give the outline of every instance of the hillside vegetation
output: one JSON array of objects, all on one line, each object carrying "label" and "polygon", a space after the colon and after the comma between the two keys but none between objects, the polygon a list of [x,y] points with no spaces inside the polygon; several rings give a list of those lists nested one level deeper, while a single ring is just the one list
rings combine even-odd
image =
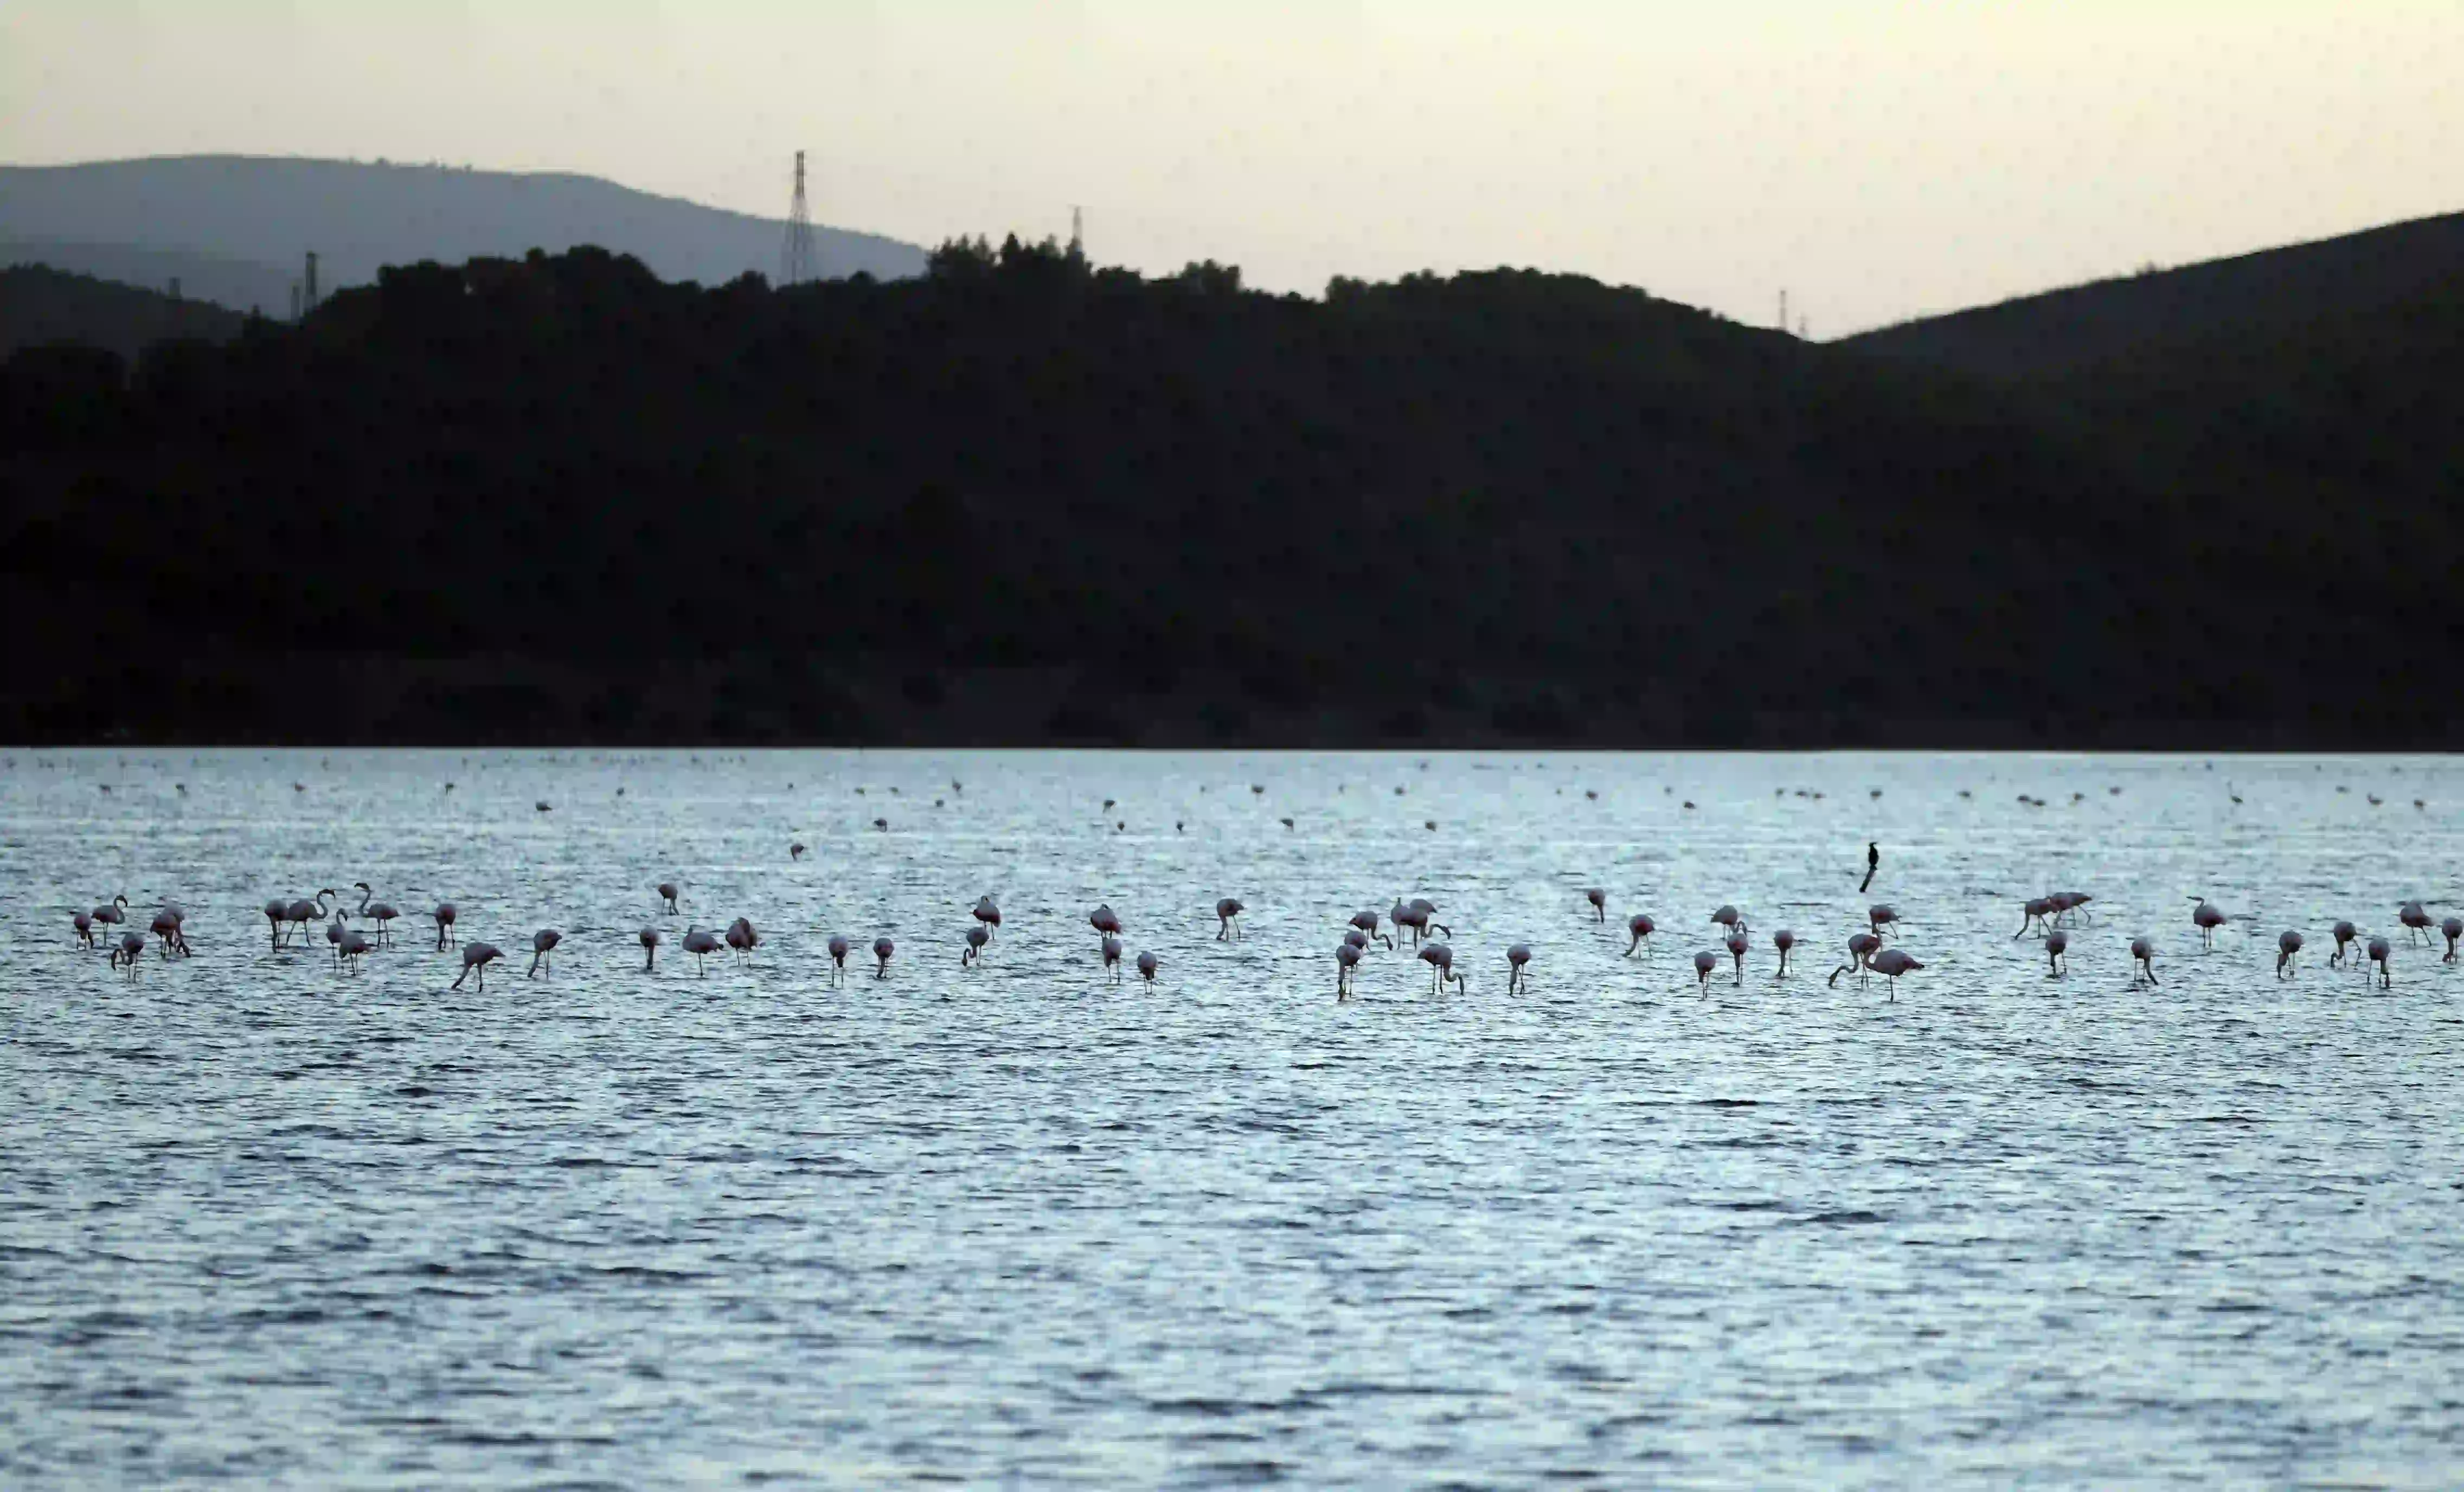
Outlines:
[{"label": "hillside vegetation", "polygon": [[245,318],[221,307],[38,266],[0,267],[0,355],[22,347],[55,342],[74,342],[132,358],[153,343],[176,338],[223,342],[240,334]]},{"label": "hillside vegetation", "polygon": [[2017,380],[2066,376],[2110,360],[2140,355],[2149,348],[2232,338],[2293,333],[2318,318],[2365,316],[2397,305],[2464,270],[2464,212],[2401,223],[2332,238],[2087,284],[1907,322],[1843,340],[1840,345],[1879,357],[1921,362],[1993,379]]},{"label": "hillside vegetation", "polygon": [[[2459,579],[2451,462],[2369,459],[2395,439],[2453,442],[2457,343],[2429,331],[2392,366],[2349,329],[2342,375],[2312,373],[2319,346],[2284,340],[2025,394],[1741,327],[1630,290],[1516,272],[1333,286],[1323,303],[1245,293],[1221,265],[1153,282],[1016,243],[946,245],[926,279],[884,284],[674,286],[603,252],[407,268],[333,301],[304,328],[153,349],[129,369],[108,356],[23,352],[0,371],[0,417],[22,450],[8,507],[11,622],[52,636],[75,617],[78,664],[19,654],[0,727],[16,737],[643,740],[1541,741],[1620,744],[2448,742],[2453,713],[2387,639],[2453,646],[2436,597]],[[93,581],[43,561],[102,537],[111,544],[109,609],[84,603]],[[2401,313],[2452,333],[2461,298],[2449,283]],[[2321,418],[2306,381],[2323,376],[2342,402]],[[2355,546],[2402,533],[2400,554]]]}]

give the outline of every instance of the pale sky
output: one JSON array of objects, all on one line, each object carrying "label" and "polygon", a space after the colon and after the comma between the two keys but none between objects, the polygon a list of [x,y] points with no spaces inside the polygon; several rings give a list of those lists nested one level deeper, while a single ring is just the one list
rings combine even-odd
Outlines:
[{"label": "pale sky", "polygon": [[2159,263],[2180,263],[2464,207],[2464,0],[0,0],[0,161],[21,165],[208,151],[450,162],[493,168],[574,170],[736,209],[783,216],[793,151],[812,153],[818,220],[931,244],[957,231],[1067,235],[1069,203],[1086,204],[1093,257],[1158,273],[1205,256],[1242,264],[1251,284],[1318,294],[1329,276],[1515,265],[1576,272],[1766,322],[1784,286],[1820,337]]}]

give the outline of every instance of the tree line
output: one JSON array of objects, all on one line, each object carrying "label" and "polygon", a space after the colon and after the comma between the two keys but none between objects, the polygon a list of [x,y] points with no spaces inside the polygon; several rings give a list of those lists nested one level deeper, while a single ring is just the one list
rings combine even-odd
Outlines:
[{"label": "tree line", "polygon": [[2429,661],[2450,650],[2464,288],[2450,282],[2395,309],[2198,347],[2161,346],[2082,374],[2015,385],[1818,345],[1579,277],[1512,271],[1332,284],[1322,300],[1258,293],[1212,262],[1155,279],[1015,240],[952,239],[918,280],[671,285],[604,251],[395,268],[292,327],[254,323],[225,343],[159,342],[133,360],[88,347],[22,348],[0,366],[10,622],[40,642],[0,673],[0,726],[22,739],[1488,742],[1630,745],[2453,743]]}]

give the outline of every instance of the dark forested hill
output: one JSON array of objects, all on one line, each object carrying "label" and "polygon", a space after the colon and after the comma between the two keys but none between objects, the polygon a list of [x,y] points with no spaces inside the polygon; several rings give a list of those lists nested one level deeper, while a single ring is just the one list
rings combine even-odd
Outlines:
[{"label": "dark forested hill", "polygon": [[1999,380],[2057,376],[2152,347],[2226,336],[2267,335],[2326,317],[2361,316],[2405,299],[2437,280],[2464,272],[2464,212],[2406,222],[2328,239],[2088,284],[1904,323],[1846,339],[1838,344],[1881,357],[1918,362]]},{"label": "dark forested hill", "polygon": [[133,358],[151,343],[177,337],[223,342],[238,335],[246,318],[220,307],[47,268],[19,266],[0,269],[0,356],[25,346],[50,342],[75,342]]},{"label": "dark forested hill", "polygon": [[[7,494],[8,624],[28,638],[0,685],[0,735],[204,738],[1739,743],[2450,741],[2450,708],[2391,654],[2353,650],[2373,630],[2451,646],[2431,582],[2458,579],[2453,523],[2424,524],[2399,560],[2420,581],[2394,586],[2321,553],[2453,495],[2427,459],[2390,472],[2339,468],[2337,436],[2315,431],[2305,480],[2276,479],[2220,516],[2200,422],[2290,443],[2302,430],[2221,376],[2209,394],[2017,393],[1798,341],[1581,279],[1509,272],[1332,288],[1323,303],[1241,293],[1236,271],[1204,265],[1157,282],[1015,245],[945,249],[928,279],[873,285],[676,287],[600,252],[394,271],[296,329],[261,329],[225,347],[162,345],[125,370],[113,358],[29,351],[0,369],[0,436],[24,452]],[[2407,411],[2371,392],[2349,427],[2365,446]],[[2400,376],[2453,379],[2454,348],[2430,338]],[[65,572],[49,558],[100,547],[108,571]]]},{"label": "dark forested hill", "polygon": [[[288,310],[288,287],[310,252],[318,252],[323,289],[369,284],[383,265],[598,245],[633,255],[666,277],[716,284],[749,272],[778,273],[784,222],[713,208],[574,174],[495,172],[417,165],[229,156],[200,156],[104,162],[62,166],[0,166],[0,250],[11,262],[33,259],[60,268],[157,286],[184,269],[158,261],[149,274],[132,273],[132,260],[190,259],[188,295],[278,317]],[[821,274],[892,277],[921,273],[921,249],[871,234],[817,226],[816,259]]]}]

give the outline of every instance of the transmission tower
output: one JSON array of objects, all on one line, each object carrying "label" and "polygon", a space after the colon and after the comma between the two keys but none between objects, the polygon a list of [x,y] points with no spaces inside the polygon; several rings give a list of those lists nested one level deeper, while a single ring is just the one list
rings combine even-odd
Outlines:
[{"label": "transmission tower", "polygon": [[809,208],[806,183],[805,152],[798,151],[795,158],[793,199],[782,253],[781,285],[798,286],[812,280],[816,274],[814,238]]},{"label": "transmission tower", "polygon": [[1071,234],[1067,251],[1072,258],[1084,259],[1083,205],[1071,205]]}]

